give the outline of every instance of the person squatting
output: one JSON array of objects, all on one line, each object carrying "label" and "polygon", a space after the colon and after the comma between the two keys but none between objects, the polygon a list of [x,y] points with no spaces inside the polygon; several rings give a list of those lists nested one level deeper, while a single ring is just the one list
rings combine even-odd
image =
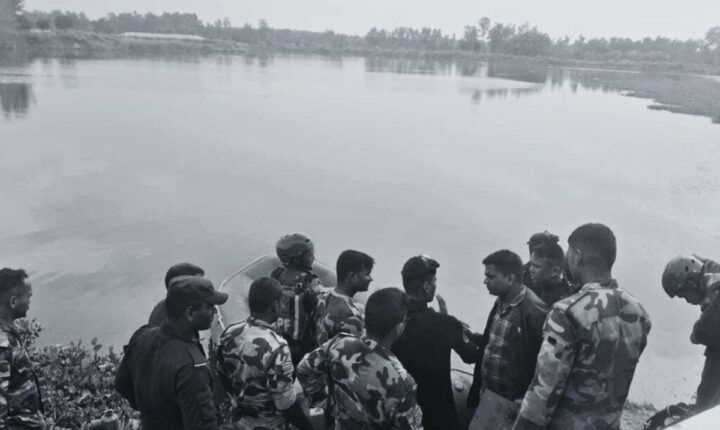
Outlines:
[{"label": "person squatting", "polygon": [[[483,331],[479,334],[448,312],[445,302],[436,292],[440,263],[424,254],[409,258],[400,270],[403,289],[383,288],[372,292],[363,307],[355,295],[369,290],[375,259],[355,249],[342,252],[336,262],[337,285],[332,289],[324,288],[313,268],[315,249],[310,237],[300,234],[284,235],[275,246],[281,266],[252,282],[247,293],[249,316],[226,327],[207,359],[198,334],[210,328],[218,306],[227,303],[229,295],[215,289],[202,268],[185,262],[171,267],[165,277],[166,296],[154,309],[147,323],[131,336],[116,374],[115,388],[140,414],[142,430],[288,429],[409,429],[454,430],[468,427],[458,419],[451,380],[451,350],[475,368],[466,403],[474,412],[468,429],[608,429],[619,430],[623,408],[651,327],[650,318],[639,301],[617,284],[612,273],[617,251],[615,235],[606,225],[596,223],[579,226],[569,236],[565,253],[557,236],[547,232],[534,234],[527,243],[531,259],[525,265],[517,254],[508,250],[495,251],[483,259],[486,291],[495,298]],[[27,314],[33,289],[23,270],[1,269],[0,274],[0,429],[45,429],[39,387],[26,349],[13,323]],[[720,265],[694,256],[673,258],[663,274],[662,285],[667,294],[701,306],[703,312],[692,333],[691,342],[706,345],[707,357],[696,404],[686,408],[698,412],[720,403],[720,346],[717,339],[720,326]],[[218,409],[219,393],[230,398],[231,417],[221,421]],[[324,423],[312,422],[308,408],[324,408]],[[428,305],[437,298],[439,312]]]}]

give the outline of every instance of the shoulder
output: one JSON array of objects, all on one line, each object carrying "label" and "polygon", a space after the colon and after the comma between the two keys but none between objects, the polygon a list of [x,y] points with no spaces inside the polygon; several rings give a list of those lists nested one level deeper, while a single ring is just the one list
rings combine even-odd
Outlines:
[{"label": "shoulder", "polygon": [[523,301],[523,305],[527,311],[533,314],[540,314],[544,315],[550,310],[543,300],[538,297],[529,287],[526,287],[526,296]]}]

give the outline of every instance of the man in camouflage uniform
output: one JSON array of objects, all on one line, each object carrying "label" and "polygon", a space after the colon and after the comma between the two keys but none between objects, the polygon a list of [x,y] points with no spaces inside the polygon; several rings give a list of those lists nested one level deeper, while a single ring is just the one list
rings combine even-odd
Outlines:
[{"label": "man in camouflage uniform", "polygon": [[272,325],[277,318],[283,289],[276,279],[268,278],[259,278],[253,282],[249,290],[248,301],[251,314],[246,321],[229,326],[222,335],[218,347],[217,356],[221,381],[233,400],[233,420],[250,429],[263,430],[282,429],[289,423],[302,430],[312,430],[312,425],[300,406],[295,391],[293,374],[294,370],[288,345],[284,338],[274,330]]},{"label": "man in camouflage uniform", "polygon": [[16,319],[25,317],[29,308],[32,288],[25,271],[21,269],[15,270],[5,268],[0,271],[0,429],[46,429],[46,424],[43,415],[40,388],[29,355],[14,323]]},{"label": "man in camouflage uniform", "polygon": [[603,224],[587,224],[577,228],[570,236],[567,257],[572,276],[584,285],[578,292],[553,304],[544,326],[544,337],[538,358],[535,376],[524,398],[514,429],[546,429],[561,430],[584,429],[619,429],[624,405],[639,358],[645,347],[651,324],[647,313],[637,300],[618,286],[611,273],[616,255],[616,240],[611,230]]},{"label": "man in camouflage uniform", "polygon": [[422,413],[416,401],[416,385],[414,380],[391,351],[391,346],[402,334],[407,313],[404,293],[397,288],[386,288],[374,292],[367,301],[366,312],[366,335],[359,337],[341,333],[306,356],[301,362],[297,370],[298,378],[308,396],[316,402],[323,399],[327,387],[333,403],[334,430],[369,429],[422,429]]},{"label": "man in camouflage uniform", "polygon": [[373,258],[366,254],[355,250],[347,250],[341,253],[337,261],[336,268],[338,283],[334,290],[321,293],[318,298],[318,303],[315,314],[316,322],[316,334],[318,346],[342,332],[358,336],[362,335],[364,328],[364,307],[352,299],[356,293],[367,291],[372,280],[371,273],[374,263]]},{"label": "man in camouflage uniform", "polygon": [[305,354],[317,347],[315,331],[315,313],[318,302],[318,296],[322,291],[318,276],[313,273],[312,269],[315,258],[315,249],[312,240],[306,235],[299,233],[282,236],[276,244],[276,253],[283,266],[274,269],[270,276],[279,281],[283,288],[283,295],[277,320],[274,324],[280,334],[287,342],[291,352],[292,362],[295,366]]},{"label": "man in camouflage uniform", "polygon": [[699,305],[701,309],[701,316],[694,325],[690,340],[694,344],[706,345],[705,353],[706,357],[695,405],[691,407],[689,413],[696,413],[720,404],[720,264],[708,259],[701,258],[695,255],[687,257],[677,257],[670,261],[665,268],[662,278],[662,285],[665,291],[671,298],[675,297],[682,298],[692,305]]}]

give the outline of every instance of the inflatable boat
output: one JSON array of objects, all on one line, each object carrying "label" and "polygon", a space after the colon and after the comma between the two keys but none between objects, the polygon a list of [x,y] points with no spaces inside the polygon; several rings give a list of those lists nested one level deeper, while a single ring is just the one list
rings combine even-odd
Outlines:
[{"label": "inflatable boat", "polygon": [[[228,325],[241,321],[247,318],[249,311],[247,300],[249,288],[252,282],[260,277],[269,276],[274,269],[281,266],[281,262],[276,256],[266,255],[258,258],[233,273],[221,283],[219,290],[229,294],[229,299],[225,304],[219,307],[217,317],[211,328],[211,346],[216,345],[221,334]],[[472,375],[464,370],[452,369],[451,377],[455,403],[462,429],[467,428],[474,412],[466,407],[466,399],[472,380]],[[316,261],[313,265],[313,271],[320,279],[322,285],[326,288],[334,288],[337,282],[336,273],[331,267]],[[321,409],[310,409],[310,415],[315,429],[320,430],[324,428],[323,413]]]}]

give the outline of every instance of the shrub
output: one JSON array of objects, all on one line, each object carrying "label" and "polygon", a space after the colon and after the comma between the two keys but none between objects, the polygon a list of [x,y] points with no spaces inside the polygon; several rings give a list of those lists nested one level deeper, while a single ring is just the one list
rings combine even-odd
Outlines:
[{"label": "shrub", "polygon": [[100,354],[103,346],[94,338],[87,348],[81,340],[64,345],[36,347],[35,342],[44,328],[35,319],[18,321],[19,328],[28,348],[40,381],[45,415],[48,423],[48,430],[82,430],[96,428],[92,421],[101,418],[106,411],[111,411],[119,417],[120,429],[126,430],[138,428],[138,415],[114,389],[113,385],[115,372],[120,362],[120,356],[109,346],[106,354]]}]

